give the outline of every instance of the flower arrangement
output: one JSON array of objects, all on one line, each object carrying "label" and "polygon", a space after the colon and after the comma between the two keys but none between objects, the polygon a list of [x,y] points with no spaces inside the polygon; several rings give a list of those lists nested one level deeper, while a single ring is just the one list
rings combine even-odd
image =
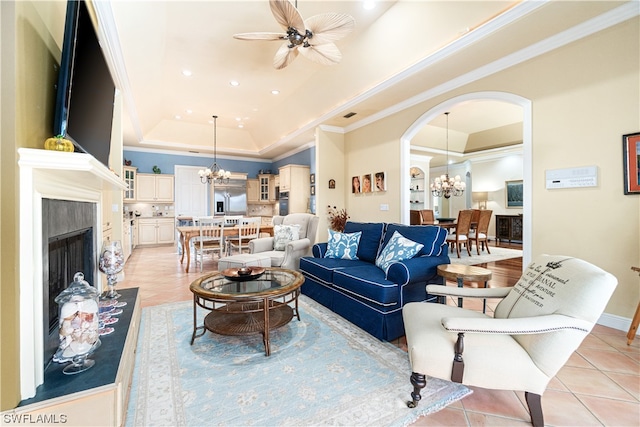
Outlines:
[{"label": "flower arrangement", "polygon": [[338,210],[335,205],[333,207],[329,205],[327,208],[327,212],[330,226],[331,230],[338,232],[343,232],[347,221],[350,218],[347,213],[346,209],[342,209]]}]

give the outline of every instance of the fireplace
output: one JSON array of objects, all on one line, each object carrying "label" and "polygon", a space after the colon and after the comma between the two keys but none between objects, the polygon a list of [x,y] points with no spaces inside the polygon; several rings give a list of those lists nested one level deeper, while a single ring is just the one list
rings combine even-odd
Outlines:
[{"label": "fireplace", "polygon": [[[45,319],[45,312],[49,313],[49,293],[57,295],[55,290],[45,292],[43,282],[49,282],[49,239],[69,238],[68,244],[76,248],[81,245],[91,259],[82,262],[86,280],[101,291],[96,259],[103,235],[103,198],[106,191],[119,192],[127,188],[125,182],[91,156],[83,153],[71,153],[25,148],[19,148],[18,152],[20,204],[19,227],[20,244],[18,249],[20,261],[19,273],[20,287],[19,318],[20,324],[19,363],[21,395],[22,401],[35,396],[37,386],[43,383],[44,379],[46,338],[49,334],[51,319]],[[51,225],[49,219],[59,213],[60,217]],[[83,234],[81,244],[73,234]],[[64,279],[64,287],[71,281]],[[86,236],[90,228],[91,238]],[[70,265],[70,271],[78,268]]]},{"label": "fireplace", "polygon": [[42,199],[43,223],[43,282],[43,346],[44,350],[43,359],[45,367],[50,363],[58,345],[58,326],[59,322],[58,311],[58,305],[54,300],[73,280],[73,275],[77,272],[83,272],[85,279],[93,286],[95,282],[94,271],[94,227],[96,223],[96,203],[49,199]]}]

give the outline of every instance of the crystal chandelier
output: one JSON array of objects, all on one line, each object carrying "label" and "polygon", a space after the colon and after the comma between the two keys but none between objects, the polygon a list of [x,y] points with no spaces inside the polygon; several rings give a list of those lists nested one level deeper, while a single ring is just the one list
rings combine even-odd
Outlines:
[{"label": "crystal chandelier", "polygon": [[447,118],[446,123],[446,172],[445,174],[435,178],[433,182],[430,186],[432,195],[438,197],[444,197],[447,199],[452,196],[462,196],[464,192],[466,185],[457,174],[454,178],[450,178],[448,173],[449,155],[449,112],[445,112],[446,118]]},{"label": "crystal chandelier", "polygon": [[208,168],[199,170],[198,173],[200,177],[203,184],[220,184],[228,182],[231,174],[231,172],[220,168],[217,163],[217,129],[216,124],[218,116],[213,116],[214,130],[214,139],[213,137],[214,144],[213,146],[214,160],[213,164]]}]

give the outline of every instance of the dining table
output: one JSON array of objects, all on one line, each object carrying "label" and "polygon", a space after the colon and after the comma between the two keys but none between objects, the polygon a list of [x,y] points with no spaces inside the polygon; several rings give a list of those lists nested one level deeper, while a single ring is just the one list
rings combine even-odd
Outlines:
[{"label": "dining table", "polygon": [[[191,239],[200,235],[200,230],[199,226],[192,226],[177,226],[176,229],[179,234],[180,244],[182,248],[180,262],[182,264],[186,252],[187,258],[187,262],[184,270],[189,273],[190,259],[190,241]],[[239,228],[237,225],[232,227],[225,227],[223,237],[237,237],[239,234]],[[270,236],[274,235],[274,225],[261,225],[259,231],[261,233],[269,234]]]}]

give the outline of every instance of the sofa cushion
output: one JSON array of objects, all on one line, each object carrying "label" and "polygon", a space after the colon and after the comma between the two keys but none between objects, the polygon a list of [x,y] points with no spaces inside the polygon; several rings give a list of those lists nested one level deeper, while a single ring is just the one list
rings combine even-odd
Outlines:
[{"label": "sofa cushion", "polygon": [[270,258],[271,266],[272,267],[280,267],[282,264],[284,260],[285,251],[273,250],[271,251],[267,251],[258,253],[257,255],[265,256]]},{"label": "sofa cushion", "polygon": [[358,260],[350,260],[335,258],[326,258],[302,257],[300,260],[300,269],[303,274],[313,277],[320,281],[327,283],[332,283],[334,278],[334,272],[342,268],[363,265],[370,265],[369,263]]},{"label": "sofa cushion", "polygon": [[397,224],[388,224],[385,234],[383,248],[396,231],[406,238],[418,243],[422,243],[424,246],[416,256],[438,256],[442,254],[446,246],[447,231],[441,227],[432,225],[412,226]]},{"label": "sofa cushion", "polygon": [[327,247],[327,251],[324,257],[329,258],[338,258],[350,260],[354,260],[358,259],[357,255],[357,251],[362,232],[350,233],[340,233],[332,230],[328,230],[329,235]]},{"label": "sofa cushion", "polygon": [[291,225],[274,225],[274,245],[273,249],[277,251],[284,251],[288,242],[301,239],[299,233],[300,231],[300,224],[293,224]]},{"label": "sofa cushion", "polygon": [[396,305],[398,298],[399,289],[398,285],[386,279],[383,271],[374,265],[369,263],[363,263],[363,265],[344,268],[334,271],[333,279],[333,283],[335,287],[358,299],[363,299],[370,303],[386,306]]},{"label": "sofa cushion", "polygon": [[307,233],[309,227],[309,223],[314,216],[306,213],[293,213],[283,217],[282,221],[282,225],[299,225],[299,237],[300,239],[309,237]]},{"label": "sofa cushion", "polygon": [[386,274],[390,265],[395,262],[410,259],[420,252],[424,245],[413,241],[403,236],[397,231],[395,231],[382,250],[376,260],[375,264]]},{"label": "sofa cushion", "polygon": [[359,259],[373,264],[378,254],[378,250],[381,242],[385,225],[384,223],[370,223],[352,222],[348,221],[345,225],[344,233],[349,233],[362,232],[362,234],[358,248],[357,255]]}]

